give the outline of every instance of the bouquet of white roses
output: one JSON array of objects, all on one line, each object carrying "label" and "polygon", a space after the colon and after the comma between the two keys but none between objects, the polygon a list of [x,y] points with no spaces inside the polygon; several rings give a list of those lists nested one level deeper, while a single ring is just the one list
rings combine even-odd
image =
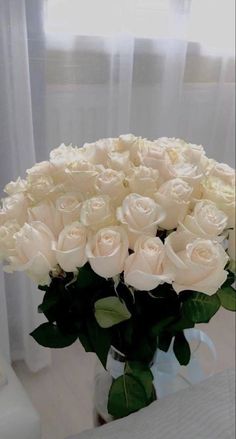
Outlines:
[{"label": "bouquet of white roses", "polygon": [[[78,337],[87,351],[95,352],[105,367],[110,346],[114,346],[125,355],[125,373],[113,382],[109,396],[108,410],[114,417],[122,417],[154,401],[155,394],[150,364],[157,348],[167,351],[173,339],[174,352],[180,364],[187,365],[191,352],[183,330],[194,327],[195,323],[208,322],[221,306],[234,311],[236,292],[231,286],[233,282],[235,198],[234,194],[235,172],[229,166],[207,158],[203,147],[173,138],[162,138],[152,141],[131,135],[124,135],[117,138],[103,139],[80,148],[62,145],[50,152],[50,160],[38,163],[26,172],[26,178],[9,183],[5,188],[8,197],[3,198],[0,213],[0,257],[6,261],[5,272],[24,271],[46,292],[38,311],[45,314],[47,321],[30,334],[43,346],[60,348],[71,345]],[[132,398],[125,398],[127,391],[131,393]],[[124,378],[127,384],[124,390]]]}]

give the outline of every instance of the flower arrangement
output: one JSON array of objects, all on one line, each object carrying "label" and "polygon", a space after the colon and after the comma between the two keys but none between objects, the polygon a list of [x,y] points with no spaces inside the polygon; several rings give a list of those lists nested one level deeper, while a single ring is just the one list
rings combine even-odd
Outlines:
[{"label": "flower arrangement", "polygon": [[123,135],[118,138],[103,139],[80,148],[62,145],[51,151],[49,161],[38,163],[26,171],[26,178],[9,183],[5,188],[7,197],[3,198],[0,213],[0,257],[6,261],[5,272],[25,271],[45,293],[39,312],[44,313],[47,320],[30,334],[37,342],[46,347],[61,348],[69,345],[79,338],[86,351],[95,352],[105,368],[110,347],[115,346],[125,357],[124,374],[113,381],[109,394],[108,409],[112,416],[119,418],[150,404],[156,397],[150,365],[157,348],[166,352],[172,342],[175,355],[181,365],[187,365],[192,354],[183,330],[202,322],[208,322],[221,306],[234,312],[236,294],[233,288],[235,199],[234,194],[235,172],[231,167],[208,158],[202,146],[191,144],[175,138],[162,138],[152,141],[131,135]]}]

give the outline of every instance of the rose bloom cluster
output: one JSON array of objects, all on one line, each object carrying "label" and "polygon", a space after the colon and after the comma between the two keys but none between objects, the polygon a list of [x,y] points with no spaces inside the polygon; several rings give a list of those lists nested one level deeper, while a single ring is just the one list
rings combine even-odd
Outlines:
[{"label": "rose bloom cluster", "polygon": [[128,134],[115,138],[103,139],[80,148],[62,145],[51,151],[49,161],[38,163],[26,172],[26,177],[10,183],[4,189],[7,196],[3,198],[0,213],[0,258],[6,261],[5,272],[24,271],[39,284],[49,284],[52,276],[56,276],[61,272],[75,272],[87,262],[97,274],[107,279],[123,273],[125,283],[137,290],[149,291],[166,282],[172,285],[175,291],[190,290],[214,294],[227,278],[226,266],[230,259],[235,260],[234,248],[234,236],[235,198],[234,193],[235,171],[227,165],[208,159],[202,146],[188,143],[182,140],[173,138],[162,138],[152,141]]}]

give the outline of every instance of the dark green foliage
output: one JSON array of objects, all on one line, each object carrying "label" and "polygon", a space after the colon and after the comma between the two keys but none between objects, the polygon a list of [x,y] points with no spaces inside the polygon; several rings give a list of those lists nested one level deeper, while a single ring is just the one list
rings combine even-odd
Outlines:
[{"label": "dark green foliage", "polygon": [[195,323],[208,323],[213,316],[218,310],[221,304],[219,298],[217,294],[212,295],[208,295],[200,292],[190,291],[184,291],[180,297],[183,303],[182,306],[182,311],[185,318],[190,320]]},{"label": "dark green foliage", "polygon": [[218,296],[220,300],[221,305],[226,309],[232,311],[236,311],[236,293],[235,289],[230,286],[224,286],[226,287],[222,287],[217,293]]},{"label": "dark green foliage", "polygon": [[189,363],[191,355],[191,352],[188,341],[186,339],[183,332],[180,332],[176,334],[173,347],[174,352],[176,357],[180,364],[185,366]]},{"label": "dark green foliage", "polygon": [[144,291],[135,291],[124,284],[123,276],[121,274],[119,285],[114,285],[113,279],[104,279],[93,272],[89,264],[79,269],[76,278],[72,273],[68,273],[63,277],[53,278],[49,286],[38,286],[41,290],[45,292],[43,301],[38,310],[46,316],[48,322],[39,326],[31,335],[38,343],[46,347],[59,348],[68,346],[79,338],[85,350],[96,354],[105,368],[109,350],[112,345],[126,356],[125,372],[122,376],[114,381],[110,389],[108,410],[116,419],[125,416],[151,403],[156,397],[153,385],[153,377],[150,369],[154,354],[157,348],[168,352],[173,339],[173,347],[176,357],[181,365],[187,365],[190,359],[191,353],[189,345],[184,335],[185,329],[194,327],[196,323],[208,322],[221,306],[229,310],[236,311],[236,292],[231,286],[234,279],[232,273],[228,274],[227,280],[216,294],[210,295],[194,291],[184,291],[177,295],[170,284],[163,284],[150,292]]},{"label": "dark green foliage", "polygon": [[59,328],[59,327],[52,323],[47,322],[41,325],[30,334],[39,344],[45,347],[52,348],[63,348],[68,346],[75,342],[77,338],[77,334],[63,333]]},{"label": "dark green foliage", "polygon": [[142,365],[143,364],[133,362],[126,365],[125,373],[113,382],[109,393],[108,406],[108,412],[115,418],[122,418],[148,405],[156,399],[155,391],[153,385],[153,377],[149,368]]}]

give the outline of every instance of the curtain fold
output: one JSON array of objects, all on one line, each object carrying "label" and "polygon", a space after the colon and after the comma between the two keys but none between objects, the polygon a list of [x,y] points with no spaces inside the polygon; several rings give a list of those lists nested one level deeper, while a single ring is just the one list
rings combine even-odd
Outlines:
[{"label": "curtain fold", "polygon": [[[152,139],[162,136],[172,136],[184,138],[194,143],[203,143],[208,155],[234,166],[234,96],[235,92],[234,59],[232,55],[216,48],[212,50],[199,43],[188,41],[188,28],[191,21],[191,0],[171,0],[169,26],[166,30],[166,38],[139,38],[132,34],[125,33],[104,37],[84,36],[59,33],[45,33],[44,28],[44,0],[1,0],[0,6],[0,187],[21,175],[36,161],[46,160],[50,149],[63,142],[80,145],[101,138],[130,132]],[[36,345],[27,334],[42,321],[37,312],[37,306],[43,296],[24,274],[4,275],[0,269],[0,349],[8,359],[24,358],[31,370],[36,370],[50,363],[50,352]]]},{"label": "curtain fold", "polygon": [[[25,175],[25,170],[33,165],[36,159],[36,144],[34,138],[36,125],[33,120],[32,103],[32,83],[30,79],[30,63],[28,47],[26,4],[24,0],[3,0],[0,4],[0,102],[0,130],[1,134],[0,143],[0,184],[1,190],[9,180]],[[0,288],[0,349],[8,359],[10,358],[9,351],[11,351],[11,360],[24,359],[31,370],[36,370],[50,363],[50,354],[48,350],[42,348],[34,343],[29,334],[42,320],[37,312],[37,306],[42,298],[41,294],[26,276],[20,272],[13,275],[3,275],[1,269]],[[30,4],[36,6],[37,1],[33,0]],[[40,109],[36,107],[34,108],[36,112]],[[34,84],[36,89],[39,84]]]}]

